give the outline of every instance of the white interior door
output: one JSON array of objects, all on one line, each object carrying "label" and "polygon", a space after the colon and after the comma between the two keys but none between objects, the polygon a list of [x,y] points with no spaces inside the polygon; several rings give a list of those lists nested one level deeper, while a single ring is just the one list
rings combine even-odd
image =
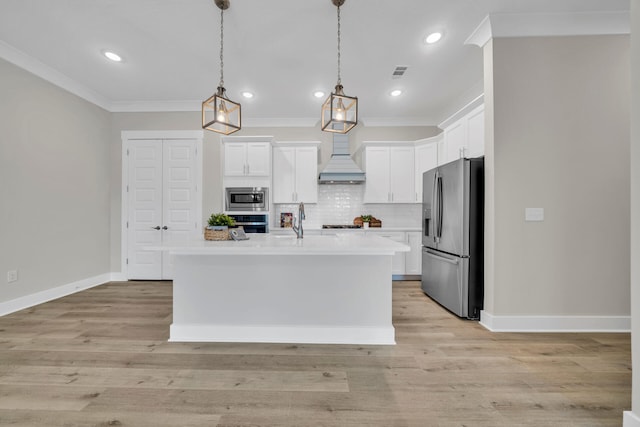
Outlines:
[{"label": "white interior door", "polygon": [[[163,242],[175,242],[193,240],[199,233],[198,226],[196,197],[197,185],[195,178],[195,169],[196,147],[195,141],[183,140],[172,140],[163,142],[163,213],[162,238]],[[161,279],[173,279],[173,265],[172,258],[167,252],[163,252]]]},{"label": "white interior door", "polygon": [[132,141],[127,144],[128,178],[126,189],[128,195],[126,216],[127,244],[126,249],[127,279],[154,280],[170,280],[173,276],[173,264],[170,255],[165,252],[143,250],[145,246],[168,242],[185,241],[198,238],[200,234],[200,168],[198,164],[198,139],[177,139],[173,140],[149,139]]},{"label": "white interior door", "polygon": [[128,278],[156,280],[162,278],[162,256],[160,252],[146,251],[142,248],[149,245],[159,244],[162,240],[162,232],[163,212],[162,203],[163,169],[162,159],[163,155],[162,140],[146,140],[130,144],[128,158],[128,206],[129,210],[128,221],[128,258]]}]

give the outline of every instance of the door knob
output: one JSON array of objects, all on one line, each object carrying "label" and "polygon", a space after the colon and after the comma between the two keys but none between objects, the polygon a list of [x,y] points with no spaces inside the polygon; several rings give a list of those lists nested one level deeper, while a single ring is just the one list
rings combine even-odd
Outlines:
[{"label": "door knob", "polygon": [[160,230],[162,228],[159,226],[155,226],[157,227],[151,227],[151,228],[156,230]]},{"label": "door knob", "polygon": [[169,228],[167,226],[163,226],[162,228],[163,230],[167,230]]}]

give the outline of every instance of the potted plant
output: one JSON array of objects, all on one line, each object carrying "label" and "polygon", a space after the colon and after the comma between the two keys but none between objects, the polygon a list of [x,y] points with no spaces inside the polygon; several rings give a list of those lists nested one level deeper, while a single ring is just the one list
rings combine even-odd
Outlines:
[{"label": "potted plant", "polygon": [[362,223],[363,221],[363,227],[366,228],[364,229],[369,228],[370,222],[372,219],[373,218],[372,215],[366,214],[365,215],[361,215]]},{"label": "potted plant", "polygon": [[228,228],[235,225],[235,220],[231,217],[225,214],[221,213],[212,213],[208,220],[208,225],[205,229],[205,240],[229,240],[229,232]]},{"label": "potted plant", "polygon": [[231,227],[235,225],[235,220],[231,217],[225,214],[221,213],[213,213],[208,220],[208,228],[214,230],[224,230],[231,226]]}]

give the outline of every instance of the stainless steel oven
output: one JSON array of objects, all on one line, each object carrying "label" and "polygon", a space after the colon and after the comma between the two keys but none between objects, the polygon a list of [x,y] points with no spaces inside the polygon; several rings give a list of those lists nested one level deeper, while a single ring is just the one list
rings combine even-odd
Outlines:
[{"label": "stainless steel oven", "polygon": [[243,214],[241,215],[233,214],[230,215],[235,220],[235,224],[242,227],[246,233],[269,233],[268,222],[268,214]]},{"label": "stainless steel oven", "polygon": [[267,187],[227,187],[225,193],[225,211],[249,211],[254,212],[269,211],[269,191]]}]

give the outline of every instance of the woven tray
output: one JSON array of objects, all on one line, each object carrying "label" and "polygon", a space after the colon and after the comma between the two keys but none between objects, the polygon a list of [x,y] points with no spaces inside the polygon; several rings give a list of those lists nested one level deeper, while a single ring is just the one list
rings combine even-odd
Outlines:
[{"label": "woven tray", "polygon": [[[371,224],[369,226],[373,228],[380,228],[382,224],[381,220],[378,219],[374,217],[370,220],[369,224]],[[363,222],[361,217],[360,216],[355,218],[354,219],[353,221],[354,225],[358,225],[363,226]]]},{"label": "woven tray", "polygon": [[206,228],[204,230],[204,234],[205,240],[216,241],[230,240],[229,230],[228,229],[222,230],[213,230]]}]

